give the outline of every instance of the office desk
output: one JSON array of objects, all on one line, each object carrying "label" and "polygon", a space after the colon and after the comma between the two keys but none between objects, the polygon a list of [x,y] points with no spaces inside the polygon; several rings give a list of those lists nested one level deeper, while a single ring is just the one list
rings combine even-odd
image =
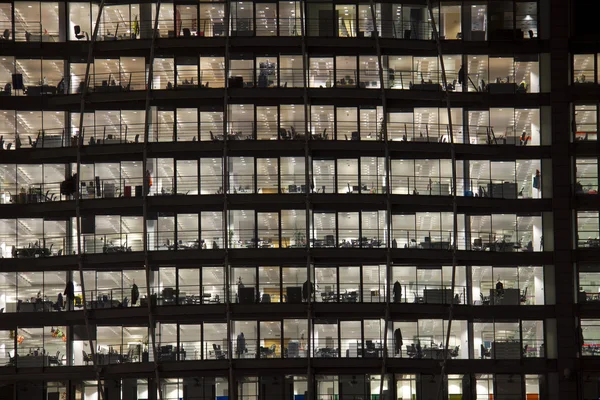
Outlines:
[{"label": "office desk", "polygon": [[23,356],[17,356],[17,368],[26,368],[45,367],[53,365],[59,365],[56,357],[52,357],[48,355],[27,355]]},{"label": "office desk", "polygon": [[423,295],[424,302],[428,304],[452,304],[454,297],[452,291],[449,289],[425,289]]},{"label": "office desk", "polygon": [[445,196],[450,194],[450,185],[445,183],[434,182],[431,186],[430,194],[433,195],[443,195]]},{"label": "office desk", "polygon": [[319,348],[317,351],[317,357],[322,358],[337,358],[338,354],[337,349],[331,348]]},{"label": "office desk", "polygon": [[26,40],[29,42],[57,42],[60,40],[59,39],[58,35],[52,34],[32,34],[27,32],[26,35]]},{"label": "office desk", "polygon": [[41,86],[28,86],[27,89],[27,96],[53,95],[57,93],[57,86],[43,85]]},{"label": "office desk", "polygon": [[174,349],[168,350],[159,348],[158,355],[158,359],[161,361],[177,361],[177,357],[179,354],[179,360],[181,361],[185,361],[186,357],[186,351],[184,350],[178,351],[180,350]]},{"label": "office desk", "polygon": [[102,139],[102,144],[124,144],[129,143],[127,140],[118,138],[108,138],[103,140]]},{"label": "office desk", "polygon": [[117,300],[94,300],[96,301],[91,301],[87,304],[89,304],[89,308],[93,309],[112,308],[117,308],[121,306],[121,302]]},{"label": "office desk", "polygon": [[380,343],[373,343],[372,347],[366,347],[359,341],[355,342],[350,342],[349,347],[346,351],[346,357],[354,358],[358,357],[369,358],[382,358],[384,349]]},{"label": "office desk", "polygon": [[[432,347],[426,347],[422,349],[422,358],[427,359],[443,359],[444,357],[444,353],[449,351],[447,349]],[[448,358],[451,358],[450,354],[448,354]]]},{"label": "office desk", "polygon": [[353,291],[349,292],[340,294],[340,302],[344,302],[355,303],[359,300],[358,299],[359,296],[357,291]]},{"label": "office desk", "polygon": [[38,148],[57,148],[62,147],[62,136],[56,135],[45,135],[45,136],[38,138],[35,143],[35,147]]},{"label": "office desk", "polygon": [[521,246],[514,242],[494,242],[490,243],[484,243],[483,250],[489,249],[489,251],[504,252],[512,252],[517,250]]},{"label": "office desk", "polygon": [[121,354],[115,353],[108,354],[96,353],[95,356],[96,356],[96,360],[98,365],[105,365],[122,363],[124,359],[124,358]]},{"label": "office desk", "polygon": [[52,311],[53,302],[49,301],[41,301],[39,302],[34,302],[32,303],[28,302],[24,302],[18,305],[18,312],[48,312]]},{"label": "office desk", "polygon": [[486,86],[488,87],[488,92],[492,94],[511,94],[515,93],[517,88],[517,84],[515,83],[490,83]]},{"label": "office desk", "polygon": [[501,342],[493,342],[491,349],[491,355],[496,359],[519,359],[521,356],[521,346],[520,342],[516,341],[505,341]]},{"label": "office desk", "polygon": [[180,83],[182,84],[177,84],[176,87],[178,89],[198,89],[198,84],[188,83]]},{"label": "office desk", "polygon": [[106,245],[104,246],[103,247],[103,253],[117,253],[132,252],[131,247],[122,246]]},{"label": "office desk", "polygon": [[25,248],[15,249],[16,254],[14,258],[33,258],[46,257],[51,255],[51,251],[47,248],[35,247],[29,247]]},{"label": "office desk", "polygon": [[520,290],[513,288],[504,289],[504,296],[496,296],[496,289],[490,289],[490,304],[495,305],[520,305]]},{"label": "office desk", "polygon": [[442,86],[438,83],[421,83],[419,84],[413,84],[412,89],[412,90],[431,91],[440,91],[442,90]]},{"label": "office desk", "polygon": [[517,198],[517,183],[505,182],[503,183],[489,183],[487,186],[487,191],[490,197],[494,198],[515,199]]},{"label": "office desk", "polygon": [[431,249],[448,250],[450,247],[450,242],[448,241],[435,241],[427,242],[423,241],[425,242],[420,242],[419,247],[419,248],[424,249]]},{"label": "office desk", "polygon": [[519,137],[511,136],[504,136],[502,137],[498,137],[497,140],[498,144],[511,145],[515,145],[521,142]]},{"label": "office desk", "polygon": [[107,92],[111,93],[120,92],[122,91],[122,87],[119,85],[104,85],[100,86],[95,86],[94,88],[94,92],[101,92],[105,93]]},{"label": "office desk", "polygon": [[412,140],[410,141],[417,142],[436,142],[438,141],[433,139],[435,138],[431,138],[431,139],[426,136],[419,136],[412,138]]}]

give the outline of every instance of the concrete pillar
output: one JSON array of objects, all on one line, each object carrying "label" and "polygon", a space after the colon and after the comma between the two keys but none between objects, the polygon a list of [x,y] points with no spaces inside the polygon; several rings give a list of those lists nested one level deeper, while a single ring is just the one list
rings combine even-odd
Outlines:
[{"label": "concrete pillar", "polygon": [[560,282],[556,287],[556,303],[555,307],[556,319],[557,362],[558,392],[550,391],[552,399],[574,399],[578,397],[577,383],[579,340],[575,332],[575,309],[572,304],[574,300],[574,267],[572,253],[573,235],[571,193],[571,166],[569,148],[571,127],[570,120],[570,105],[566,94],[570,90],[568,77],[569,73],[569,47],[569,3],[562,0],[551,0],[550,22],[552,38],[550,45],[551,69],[551,112],[552,140],[553,207],[554,259],[555,282]]}]

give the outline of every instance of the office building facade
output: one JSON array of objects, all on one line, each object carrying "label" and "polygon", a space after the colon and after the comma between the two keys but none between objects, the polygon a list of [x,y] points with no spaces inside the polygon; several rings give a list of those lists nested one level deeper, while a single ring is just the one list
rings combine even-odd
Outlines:
[{"label": "office building facade", "polygon": [[598,203],[598,92],[600,55],[595,41],[573,35],[570,4],[561,0],[357,1],[175,1],[165,2],[3,1],[0,9],[0,400],[195,399],[199,400],[518,399],[597,399],[600,392],[600,326],[599,291],[600,207]]}]

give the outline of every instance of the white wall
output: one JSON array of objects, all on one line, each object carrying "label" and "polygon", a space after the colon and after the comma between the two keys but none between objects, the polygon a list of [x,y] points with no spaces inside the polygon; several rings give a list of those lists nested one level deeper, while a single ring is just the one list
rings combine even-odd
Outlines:
[{"label": "white wall", "polygon": [[530,288],[529,290],[533,289],[534,290],[535,302],[536,305],[543,305],[544,303],[544,288],[543,281],[541,277],[535,276],[534,279],[534,288]]},{"label": "white wall", "polygon": [[466,328],[461,331],[460,342],[461,340],[460,349],[460,358],[464,359],[468,359],[469,357],[468,351],[469,347],[468,334],[468,327],[464,327]]},{"label": "white wall", "polygon": [[84,398],[83,400],[98,400],[98,397],[97,386],[91,386],[89,387],[85,387]]},{"label": "white wall", "polygon": [[535,217],[533,220],[533,250],[536,251],[540,251],[541,249],[541,238],[543,234],[542,227],[542,218],[540,217]]},{"label": "white wall", "polygon": [[539,75],[538,71],[531,71],[530,74],[530,84],[529,93],[538,93],[540,90],[540,86]]},{"label": "white wall", "polygon": [[535,116],[533,119],[532,117],[532,122],[530,127],[531,131],[531,145],[540,145],[540,128],[539,124],[535,121],[534,120]]},{"label": "white wall", "polygon": [[73,351],[74,365],[84,365],[83,358],[83,351],[85,351],[88,355],[92,353],[91,352],[88,344],[87,341],[80,340],[77,340],[73,341]]}]

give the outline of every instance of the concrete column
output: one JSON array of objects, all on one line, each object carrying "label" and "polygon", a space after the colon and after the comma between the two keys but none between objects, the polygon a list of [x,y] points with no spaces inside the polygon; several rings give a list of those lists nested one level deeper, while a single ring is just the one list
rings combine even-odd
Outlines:
[{"label": "concrete column", "polygon": [[58,2],[58,12],[59,24],[58,23],[59,30],[59,41],[62,42],[68,40],[68,34],[69,24],[67,12],[67,7],[66,2]]},{"label": "concrete column", "polygon": [[[153,21],[156,15],[156,11],[153,12],[153,3],[141,3],[140,6],[140,14],[138,18],[140,30],[139,37],[141,39],[151,39],[152,35],[152,30],[154,26]],[[134,20],[135,16],[132,12],[132,21]]]},{"label": "concrete column", "polygon": [[552,39],[550,43],[551,53],[551,101],[552,151],[553,191],[553,238],[555,282],[561,282],[555,286],[556,300],[555,310],[556,318],[557,362],[558,392],[550,391],[550,399],[574,399],[578,397],[577,383],[579,340],[575,332],[574,283],[573,258],[571,252],[573,236],[571,193],[571,166],[569,148],[571,126],[570,121],[570,105],[566,94],[570,89],[567,77],[569,72],[569,29],[569,3],[562,0],[551,0],[550,22]]},{"label": "concrete column", "polygon": [[[380,3],[381,9],[381,38],[394,38],[394,31],[393,16],[394,18],[392,3]],[[401,37],[402,33],[396,31],[396,37]]]}]

